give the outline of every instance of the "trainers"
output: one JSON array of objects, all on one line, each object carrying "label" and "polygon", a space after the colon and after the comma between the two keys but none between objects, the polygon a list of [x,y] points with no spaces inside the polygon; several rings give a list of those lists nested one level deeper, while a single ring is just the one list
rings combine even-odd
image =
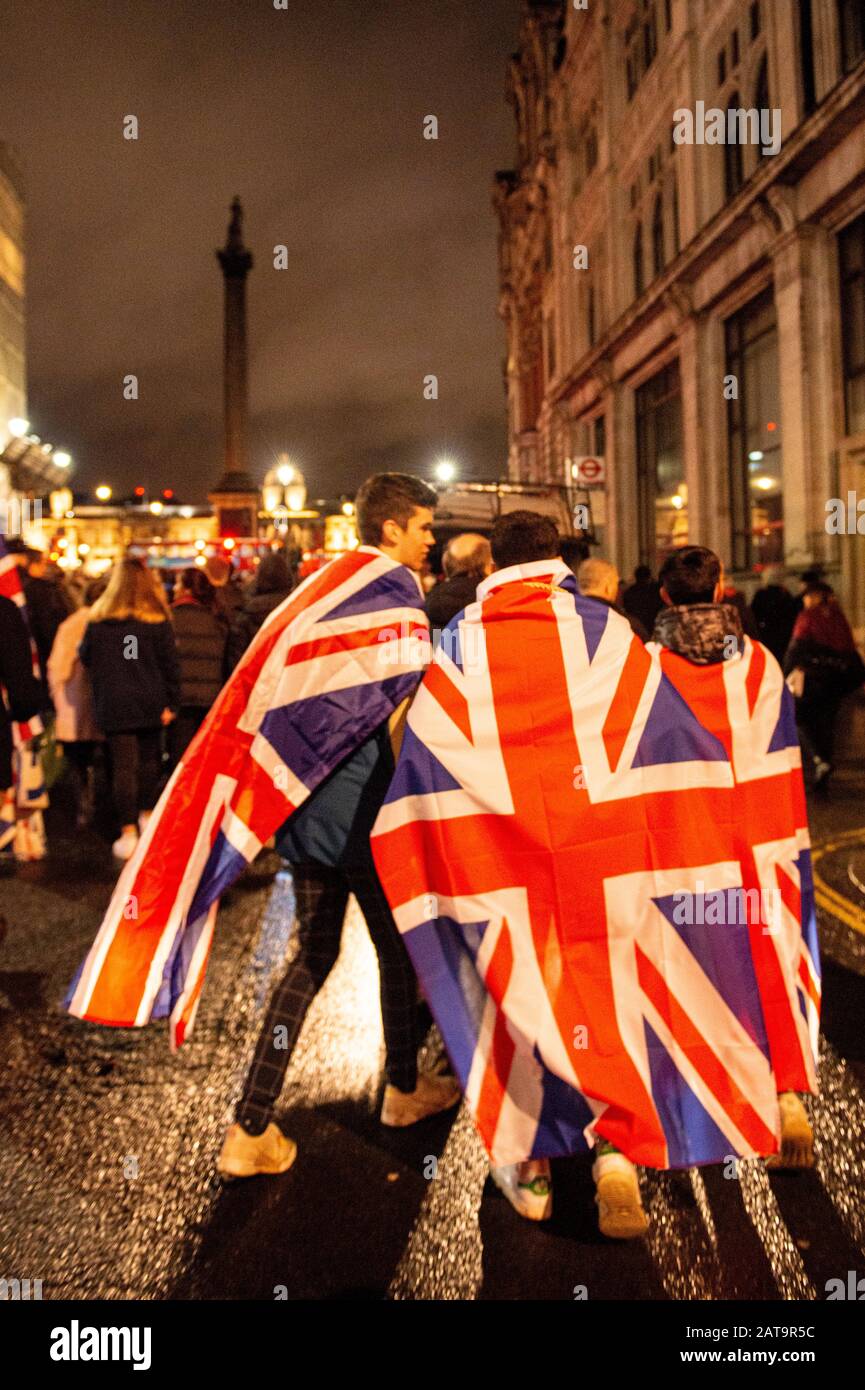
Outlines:
[{"label": "trainers", "polygon": [[814,1166],[813,1133],[803,1103],[796,1092],[791,1091],[780,1094],[778,1098],[781,1117],[781,1131],[780,1152],[766,1157],[766,1167],[772,1169],[806,1169]]},{"label": "trainers", "polygon": [[386,1084],[381,1113],[381,1124],[392,1127],[404,1127],[415,1123],[427,1117],[449,1109],[459,1103],[461,1093],[458,1081],[453,1076],[419,1073],[415,1090],[409,1093],[403,1092],[390,1084]]},{"label": "trainers", "polygon": [[617,1152],[603,1155],[595,1161],[593,1172],[596,1188],[596,1200],[599,1210],[599,1228],[602,1234],[613,1239],[632,1239],[644,1235],[648,1227],[648,1221],[642,1206],[637,1175],[634,1165],[621,1154]]},{"label": "trainers", "polygon": [[138,839],[138,832],[133,829],[126,829],[117,840],[112,843],[112,851],[115,857],[122,860],[128,860],[132,855],[137,847]]},{"label": "trainers", "polygon": [[234,1123],[229,1127],[217,1164],[218,1171],[222,1176],[231,1178],[252,1176],[258,1174],[277,1174],[287,1171],[294,1162],[297,1151],[296,1143],[282,1133],[275,1123],[271,1122],[260,1136],[249,1135],[240,1124]]},{"label": "trainers", "polygon": [[520,1215],[528,1220],[541,1221],[550,1219],[552,1212],[552,1184],[549,1160],[533,1160],[517,1164],[496,1167],[491,1165],[490,1174],[493,1181]]}]

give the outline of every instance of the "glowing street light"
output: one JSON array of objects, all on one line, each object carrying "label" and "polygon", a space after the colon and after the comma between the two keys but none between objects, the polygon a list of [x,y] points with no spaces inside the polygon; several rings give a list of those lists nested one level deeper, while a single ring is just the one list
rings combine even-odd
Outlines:
[{"label": "glowing street light", "polygon": [[95,490],[95,495],[98,500],[102,502],[107,502],[112,497],[112,490],[110,486],[106,484],[99,484]]},{"label": "glowing street light", "polygon": [[27,435],[30,429],[30,422],[24,418],[20,417],[14,417],[8,421],[8,428],[10,435],[14,438],[21,438]]},{"label": "glowing street light", "polygon": [[151,514],[159,516],[163,510],[163,503],[158,500],[154,500],[149,505],[149,509]]},{"label": "glowing street light", "polygon": [[70,466],[71,462],[71,456],[66,450],[57,450],[53,456],[53,462],[58,466],[62,468],[66,468]]},{"label": "glowing street light", "polygon": [[444,483],[450,482],[455,478],[457,470],[454,462],[449,459],[442,459],[437,463],[435,471],[437,479]]}]

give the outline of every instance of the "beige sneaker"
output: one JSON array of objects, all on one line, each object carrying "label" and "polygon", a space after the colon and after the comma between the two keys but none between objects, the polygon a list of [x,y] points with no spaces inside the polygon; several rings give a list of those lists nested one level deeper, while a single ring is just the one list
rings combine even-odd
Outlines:
[{"label": "beige sneaker", "polygon": [[781,1145],[779,1153],[768,1156],[765,1161],[767,1168],[775,1170],[792,1169],[806,1169],[814,1166],[813,1133],[803,1104],[797,1092],[789,1091],[778,1096],[781,1119]]},{"label": "beige sneaker", "polygon": [[279,1174],[290,1168],[296,1157],[297,1147],[295,1142],[284,1135],[275,1123],[271,1122],[260,1136],[250,1136],[240,1124],[234,1123],[229,1127],[217,1164],[218,1172],[225,1177],[246,1177],[258,1174]]},{"label": "beige sneaker", "polygon": [[382,1124],[392,1127],[405,1127],[430,1116],[449,1109],[459,1103],[461,1093],[458,1081],[453,1076],[443,1076],[427,1073],[419,1073],[415,1090],[410,1093],[402,1092],[390,1084],[386,1084],[380,1119]]},{"label": "beige sneaker", "polygon": [[599,1209],[599,1228],[602,1234],[613,1239],[632,1239],[644,1235],[648,1227],[647,1217],[642,1207],[638,1180],[635,1166],[620,1153],[604,1154],[596,1160],[592,1170],[596,1186],[596,1199]]},{"label": "beige sneaker", "polygon": [[520,1215],[527,1219],[537,1221],[550,1220],[552,1213],[552,1191],[551,1170],[549,1160],[531,1160],[512,1165],[502,1166],[491,1166],[490,1173],[493,1181]]}]

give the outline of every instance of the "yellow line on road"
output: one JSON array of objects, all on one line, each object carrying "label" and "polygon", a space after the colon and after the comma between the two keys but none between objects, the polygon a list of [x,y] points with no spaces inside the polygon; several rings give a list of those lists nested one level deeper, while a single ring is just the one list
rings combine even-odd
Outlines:
[{"label": "yellow line on road", "polygon": [[865,911],[825,882],[818,870],[819,861],[828,853],[859,841],[865,847],[865,826],[835,836],[830,840],[819,841],[812,848],[812,861],[814,868],[815,899],[819,906],[842,921],[852,929],[865,935]]}]

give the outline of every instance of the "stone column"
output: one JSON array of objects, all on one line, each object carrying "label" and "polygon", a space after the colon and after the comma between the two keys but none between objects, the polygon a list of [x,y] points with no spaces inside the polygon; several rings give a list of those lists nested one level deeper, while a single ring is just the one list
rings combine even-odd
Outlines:
[{"label": "stone column", "polygon": [[254,259],[243,243],[241,202],[234,197],[225,248],[216,252],[224,278],[224,403],[225,449],[223,475],[209,498],[217,511],[219,535],[253,536],[257,533],[258,490],[247,470],[246,445],[247,413],[247,367],[245,282]]}]

